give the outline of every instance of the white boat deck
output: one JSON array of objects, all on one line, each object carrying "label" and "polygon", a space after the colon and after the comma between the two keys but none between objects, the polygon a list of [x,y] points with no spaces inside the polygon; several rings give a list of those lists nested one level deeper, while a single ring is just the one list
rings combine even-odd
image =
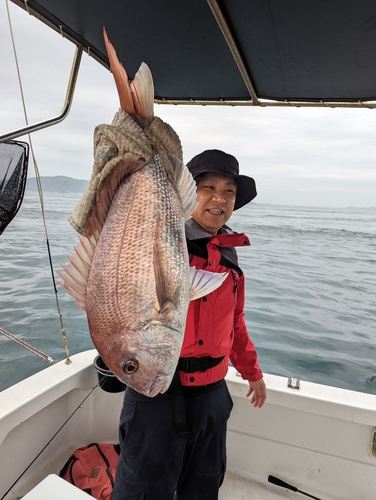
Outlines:
[{"label": "white boat deck", "polygon": [[[232,474],[227,474],[223,485],[220,490],[219,500],[247,500],[251,499],[266,500],[275,500],[287,498],[288,491],[277,487],[270,485],[258,485],[248,480]],[[87,494],[68,483],[54,474],[50,474],[40,483],[27,494],[23,498],[23,500],[49,500],[52,498],[56,500],[83,500],[87,498]]]},{"label": "white boat deck", "polygon": [[227,472],[223,485],[220,489],[219,500],[250,500],[254,499],[261,500],[276,500],[290,498],[291,500],[291,491],[285,489],[268,483],[264,484],[259,484]]}]

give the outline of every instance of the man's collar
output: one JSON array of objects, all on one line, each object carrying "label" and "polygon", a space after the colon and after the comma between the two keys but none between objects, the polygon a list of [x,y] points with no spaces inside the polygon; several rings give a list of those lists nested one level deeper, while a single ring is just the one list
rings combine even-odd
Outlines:
[{"label": "man's collar", "polygon": [[[185,224],[186,235],[189,240],[194,240],[206,238],[211,238],[214,236],[203,228],[195,221],[191,217]],[[223,225],[218,232],[218,234],[234,234],[234,232],[231,228],[226,225]]]}]

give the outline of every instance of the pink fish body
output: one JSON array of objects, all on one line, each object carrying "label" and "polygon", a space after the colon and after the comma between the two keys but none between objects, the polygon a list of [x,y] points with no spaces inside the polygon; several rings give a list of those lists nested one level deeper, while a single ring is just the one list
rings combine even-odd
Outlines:
[{"label": "pink fish body", "polygon": [[178,360],[184,331],[186,315],[190,299],[190,276],[184,232],[184,217],[180,199],[159,157],[155,155],[152,161],[127,179],[119,189],[113,201],[98,242],[91,266],[86,295],[86,307],[90,332],[94,343],[101,356],[117,377],[127,384],[137,388],[139,392],[151,396],[168,388]]}]

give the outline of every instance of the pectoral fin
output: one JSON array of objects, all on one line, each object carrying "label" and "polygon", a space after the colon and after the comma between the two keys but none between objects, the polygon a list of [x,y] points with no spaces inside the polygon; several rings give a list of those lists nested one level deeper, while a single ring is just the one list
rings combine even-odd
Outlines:
[{"label": "pectoral fin", "polygon": [[174,294],[171,288],[168,263],[168,262],[162,260],[163,250],[160,239],[160,230],[159,221],[158,221],[155,228],[154,249],[154,257],[153,259],[157,301],[155,304],[156,311],[166,318],[168,316],[168,312],[172,307],[178,303],[179,297],[175,295],[178,291],[177,289]]},{"label": "pectoral fin", "polygon": [[209,294],[221,286],[221,285],[227,277],[229,273],[215,273],[191,267],[190,270],[191,292],[191,300],[197,299]]}]

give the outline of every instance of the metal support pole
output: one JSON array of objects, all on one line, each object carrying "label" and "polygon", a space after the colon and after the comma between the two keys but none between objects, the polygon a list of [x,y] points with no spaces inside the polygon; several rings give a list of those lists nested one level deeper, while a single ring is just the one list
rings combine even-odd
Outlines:
[{"label": "metal support pole", "polygon": [[0,142],[4,142],[48,127],[56,124],[64,120],[68,114],[70,110],[73,99],[74,92],[83,51],[82,46],[77,46],[76,49],[66,95],[64,106],[60,114],[53,118],[31,125],[21,128],[0,136]]},{"label": "metal support pole", "polygon": [[242,56],[227,23],[227,22],[219,6],[217,0],[207,0],[208,3],[218,24],[227,43],[229,47],[240,72],[247,89],[251,97],[253,105],[258,105],[260,104],[254,87],[248,69],[247,69]]}]

